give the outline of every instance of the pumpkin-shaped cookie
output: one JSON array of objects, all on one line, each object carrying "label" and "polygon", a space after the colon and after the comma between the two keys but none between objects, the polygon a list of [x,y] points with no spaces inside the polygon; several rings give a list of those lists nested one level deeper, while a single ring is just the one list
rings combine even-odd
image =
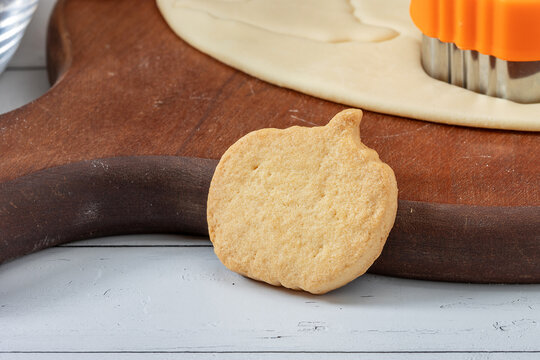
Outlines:
[{"label": "pumpkin-shaped cookie", "polygon": [[286,129],[263,129],[247,134],[231,146],[222,157],[215,171],[209,191],[207,215],[210,238],[217,255],[226,267],[245,276],[272,284],[319,294],[338,288],[366,272],[381,252],[395,219],[397,208],[397,186],[393,170],[380,160],[377,153],[360,142],[359,127],[362,115],[361,110],[345,110],[336,115],[326,126],[309,128],[296,126]]}]

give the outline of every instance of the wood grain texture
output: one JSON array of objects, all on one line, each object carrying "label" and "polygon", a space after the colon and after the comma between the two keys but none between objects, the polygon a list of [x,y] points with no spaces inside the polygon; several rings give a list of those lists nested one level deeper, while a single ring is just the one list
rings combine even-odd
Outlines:
[{"label": "wood grain texture", "polygon": [[[161,18],[153,1],[132,2],[127,0],[60,0],[50,21],[48,37],[48,69],[53,88],[33,103],[0,117],[0,226],[0,259],[4,260],[57,243],[105,234],[154,231],[174,231],[205,232],[204,204],[206,200],[204,185],[209,182],[216,161],[180,159],[176,162],[167,156],[218,159],[228,146],[247,132],[260,128],[323,125],[337,112],[346,107],[265,83],[233,69],[195,50],[173,34]],[[540,253],[540,139],[537,133],[486,130],[443,125],[367,112],[361,126],[362,140],[395,170],[400,192],[400,211],[388,245],[373,270],[384,274],[448,280],[490,282],[540,282],[540,265],[534,264]],[[89,198],[102,204],[96,221],[88,217],[77,223],[72,215],[77,206],[88,206]],[[188,202],[154,202],[155,218],[138,205],[118,207],[119,199],[133,205],[148,202],[151,196],[161,199],[177,196],[178,190]],[[114,158],[106,160],[110,170],[89,172],[94,159]],[[146,169],[151,169],[153,190],[148,188]],[[122,182],[128,179],[136,185],[128,192]],[[175,211],[191,215],[180,218]],[[44,226],[47,231],[32,231]]]}]

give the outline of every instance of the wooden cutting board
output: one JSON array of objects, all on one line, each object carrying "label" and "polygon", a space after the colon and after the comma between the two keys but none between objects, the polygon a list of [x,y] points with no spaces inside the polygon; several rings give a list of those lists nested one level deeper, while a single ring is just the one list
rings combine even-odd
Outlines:
[{"label": "wooden cutting board", "polygon": [[[168,232],[207,233],[205,214],[207,189],[218,159],[227,147],[247,132],[265,127],[285,128],[294,125],[323,125],[345,106],[315,98],[263,82],[229,67],[192,48],[176,36],[165,24],[152,0],[59,0],[51,19],[48,36],[48,71],[53,88],[38,100],[0,117],[0,262],[63,242],[105,235],[147,232]],[[371,269],[375,273],[416,278],[456,281],[491,282],[540,282],[540,135],[535,133],[487,130],[443,125],[369,112],[365,112],[361,133],[363,141],[394,169],[398,181],[400,202],[396,223],[381,257]]]}]

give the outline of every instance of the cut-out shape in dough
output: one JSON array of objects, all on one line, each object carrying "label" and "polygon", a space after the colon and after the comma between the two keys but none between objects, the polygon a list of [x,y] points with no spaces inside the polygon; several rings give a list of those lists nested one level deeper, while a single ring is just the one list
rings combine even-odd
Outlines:
[{"label": "cut-out shape in dough", "polygon": [[[540,131],[540,104],[521,104],[476,93],[432,78],[425,73],[420,62],[421,33],[416,29],[409,17],[409,0],[310,0],[312,7],[325,10],[329,7],[343,13],[334,17],[350,20],[334,23],[325,20],[316,25],[314,12],[299,12],[307,0],[279,0],[279,5],[272,11],[267,7],[275,1],[185,0],[156,0],[166,21],[177,34],[193,46],[231,66],[268,82],[332,101],[383,113],[442,123],[503,129]],[[353,19],[352,14],[360,21]]]}]

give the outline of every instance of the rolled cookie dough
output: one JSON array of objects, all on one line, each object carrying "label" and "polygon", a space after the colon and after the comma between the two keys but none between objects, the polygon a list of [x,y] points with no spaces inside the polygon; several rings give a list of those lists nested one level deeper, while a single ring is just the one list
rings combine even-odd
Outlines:
[{"label": "rolled cookie dough", "polygon": [[414,26],[409,16],[409,0],[161,0],[157,0],[158,7],[171,28],[182,38],[196,48],[231,66],[268,82],[332,101],[383,113],[442,123],[501,129],[540,131],[540,104],[520,104],[475,93],[431,78],[423,71],[420,61],[420,46],[421,34]]}]

